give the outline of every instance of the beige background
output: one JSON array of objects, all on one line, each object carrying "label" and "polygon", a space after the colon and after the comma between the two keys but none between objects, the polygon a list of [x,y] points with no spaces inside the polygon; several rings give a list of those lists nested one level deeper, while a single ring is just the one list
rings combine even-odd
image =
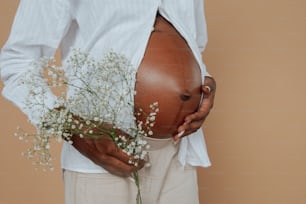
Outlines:
[{"label": "beige background", "polygon": [[[204,58],[208,68],[218,81],[218,90],[215,107],[205,125],[207,143],[213,165],[210,169],[199,169],[199,181],[202,204],[306,204],[306,198],[306,90],[306,66],[306,0],[206,0],[206,12],[209,34],[209,42]],[[63,189],[58,159],[56,163],[56,171],[52,173],[35,172],[30,162],[20,156],[20,152],[24,150],[25,145],[12,136],[17,125],[26,126],[26,119],[14,106],[0,97],[0,204],[52,204],[63,203]],[[7,38],[18,0],[1,0],[0,13],[0,44],[1,48]],[[54,148],[54,155],[59,159],[60,144]]]}]

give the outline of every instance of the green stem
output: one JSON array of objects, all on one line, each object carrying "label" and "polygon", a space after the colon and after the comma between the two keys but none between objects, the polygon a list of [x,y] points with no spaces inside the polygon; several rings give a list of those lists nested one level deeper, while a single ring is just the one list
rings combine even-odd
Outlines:
[{"label": "green stem", "polygon": [[134,178],[136,186],[137,186],[137,190],[136,203],[138,204],[142,204],[142,201],[140,189],[140,184],[139,175],[137,171],[136,171],[132,173],[132,177]]}]

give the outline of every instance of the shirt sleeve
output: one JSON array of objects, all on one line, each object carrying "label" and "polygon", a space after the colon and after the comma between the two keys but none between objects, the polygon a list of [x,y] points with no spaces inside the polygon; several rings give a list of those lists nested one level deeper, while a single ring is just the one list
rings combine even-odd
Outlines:
[{"label": "shirt sleeve", "polygon": [[[39,106],[30,108],[26,107],[25,102],[30,93],[31,89],[25,85],[21,83],[22,80],[29,71],[35,68],[31,65],[42,57],[48,57],[53,56],[61,40],[69,28],[71,17],[69,10],[69,3],[65,0],[21,0],[16,13],[9,38],[1,51],[0,58],[0,76],[4,83],[4,87],[2,91],[3,96],[12,102],[25,113],[33,124],[37,124],[44,111]],[[47,90],[45,96],[46,97],[38,97],[40,101],[44,103],[49,109],[55,104],[56,98],[52,93],[42,78],[38,80],[37,87]]]},{"label": "shirt sleeve", "polygon": [[[208,40],[207,27],[205,13],[204,4],[204,0],[195,0],[194,8],[195,10],[196,31],[196,41],[199,49],[201,53],[204,52]],[[207,72],[206,71],[205,76],[212,76]],[[203,64],[205,68],[206,70],[206,68],[205,64]]]},{"label": "shirt sleeve", "polygon": [[196,40],[199,48],[201,52],[203,52],[206,46],[207,42],[207,28],[205,15],[204,10],[204,0],[195,0],[195,10],[196,28]]}]

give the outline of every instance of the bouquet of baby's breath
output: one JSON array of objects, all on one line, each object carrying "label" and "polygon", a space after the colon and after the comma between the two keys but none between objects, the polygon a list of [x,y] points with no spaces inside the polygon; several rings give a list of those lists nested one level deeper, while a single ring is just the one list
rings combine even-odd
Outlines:
[{"label": "bouquet of baby's breath", "polygon": [[[53,58],[43,58],[33,64],[33,68],[27,73],[22,82],[31,91],[25,103],[25,107],[32,111],[40,110],[41,114],[39,122],[36,126],[38,132],[32,133],[27,133],[19,127],[16,135],[20,139],[30,143],[30,147],[24,155],[33,160],[33,164],[39,164],[45,168],[53,169],[52,163],[53,159],[50,150],[52,140],[61,141],[64,139],[72,144],[71,137],[74,136],[96,138],[107,136],[111,138],[117,147],[123,150],[126,154],[131,156],[130,164],[137,166],[140,160],[146,160],[147,154],[147,150],[149,146],[144,138],[153,134],[151,128],[154,126],[155,116],[159,110],[157,102],[150,105],[151,113],[145,113],[140,109],[135,110],[133,101],[135,93],[134,89],[135,81],[135,72],[128,60],[125,57],[114,52],[109,52],[100,60],[96,60],[88,55],[88,53],[75,49],[65,65],[65,69],[61,66],[56,66]],[[52,89],[54,93],[54,88],[56,88],[57,94],[56,104],[53,104],[52,109],[46,102]],[[137,203],[141,203],[140,191],[138,173],[134,172],[133,177],[138,188]],[[145,121],[138,121],[135,116],[144,114]],[[130,137],[118,134],[118,129],[122,130],[130,135]],[[47,86],[41,86],[42,79]]]}]

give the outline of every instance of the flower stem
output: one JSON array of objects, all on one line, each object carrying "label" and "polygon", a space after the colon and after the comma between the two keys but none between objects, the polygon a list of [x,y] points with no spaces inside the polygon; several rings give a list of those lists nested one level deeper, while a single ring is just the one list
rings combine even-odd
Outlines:
[{"label": "flower stem", "polygon": [[138,204],[142,204],[142,201],[140,189],[140,183],[138,171],[136,171],[132,173],[132,177],[134,178],[135,183],[137,187],[137,191],[136,202]]}]

